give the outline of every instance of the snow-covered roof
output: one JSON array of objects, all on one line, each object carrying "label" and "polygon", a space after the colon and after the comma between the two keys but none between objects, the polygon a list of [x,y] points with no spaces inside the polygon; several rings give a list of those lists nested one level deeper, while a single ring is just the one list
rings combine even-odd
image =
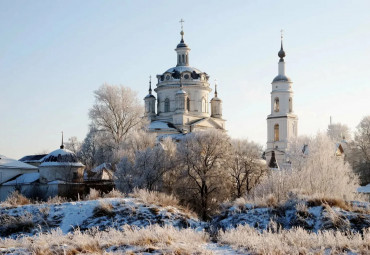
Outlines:
[{"label": "snow-covered roof", "polygon": [[41,175],[37,172],[33,172],[35,173],[26,173],[19,176],[15,179],[2,184],[3,185],[7,186],[8,185],[27,184],[29,184],[34,182],[38,180],[39,180],[40,176]]},{"label": "snow-covered roof", "polygon": [[171,123],[160,121],[154,121],[150,123],[149,128],[149,129],[160,130],[176,130],[176,129]]},{"label": "snow-covered roof", "polygon": [[42,162],[43,158],[48,154],[41,154],[37,155],[29,155],[25,156],[18,160],[26,163],[35,163]]},{"label": "snow-covered roof", "polygon": [[100,172],[104,169],[108,170],[112,170],[112,166],[111,163],[104,163],[100,165],[91,170],[91,172],[95,172],[96,173]]},{"label": "snow-covered roof", "polygon": [[197,73],[201,73],[203,72],[198,69],[193,67],[187,66],[175,66],[177,67],[173,67],[167,70],[165,73],[172,73],[176,71],[180,72],[180,73],[188,71],[189,72],[191,72],[195,71]]},{"label": "snow-covered roof", "polygon": [[34,166],[27,164],[17,160],[6,157],[7,156],[0,155],[0,168],[5,169],[18,169],[33,170],[37,170],[38,168]]},{"label": "snow-covered roof", "polygon": [[85,166],[80,162],[79,162],[76,155],[72,151],[62,148],[54,151],[50,153],[46,156],[44,157],[40,166]]}]

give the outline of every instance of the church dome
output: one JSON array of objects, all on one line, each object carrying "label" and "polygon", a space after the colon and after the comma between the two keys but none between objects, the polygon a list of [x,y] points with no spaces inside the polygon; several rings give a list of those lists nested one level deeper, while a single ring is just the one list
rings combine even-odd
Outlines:
[{"label": "church dome", "polygon": [[187,72],[196,72],[198,74],[203,72],[198,69],[193,67],[187,66],[175,66],[177,67],[173,67],[167,70],[165,73],[172,73],[176,71],[180,73]]},{"label": "church dome", "polygon": [[53,165],[63,165],[67,164],[70,165],[70,164],[83,166],[83,164],[78,161],[76,154],[69,150],[62,148],[53,151],[43,158],[42,162],[40,166]]},{"label": "church dome", "polygon": [[291,79],[285,75],[280,74],[278,75],[274,78],[272,82],[275,83],[273,82],[283,81],[287,82],[291,82]]}]

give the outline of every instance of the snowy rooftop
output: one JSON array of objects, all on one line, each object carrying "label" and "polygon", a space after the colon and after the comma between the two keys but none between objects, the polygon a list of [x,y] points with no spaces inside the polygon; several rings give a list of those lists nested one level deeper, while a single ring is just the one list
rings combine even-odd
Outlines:
[{"label": "snowy rooftop", "polygon": [[79,162],[76,156],[72,151],[65,149],[57,149],[46,156],[44,157],[40,166],[56,166],[60,165],[77,166],[84,166],[83,164]]},{"label": "snowy rooftop", "polygon": [[99,173],[99,171],[100,173],[103,169],[112,170],[112,165],[109,163],[104,163],[100,165],[91,170],[91,172]]},{"label": "snowy rooftop", "polygon": [[177,71],[181,73],[186,71],[191,72],[195,71],[197,73],[201,73],[203,72],[198,69],[193,67],[185,66],[176,66],[171,68],[166,71],[168,73],[172,73],[176,71]]},{"label": "snowy rooftop", "polygon": [[20,169],[33,170],[37,170],[38,168],[34,166],[30,165],[14,159],[8,158],[6,156],[0,155],[0,168],[13,169]]},{"label": "snowy rooftop", "polygon": [[176,130],[176,128],[170,123],[159,121],[154,121],[150,123],[149,128],[149,129],[160,130]]},{"label": "snowy rooftop", "polygon": [[37,155],[29,155],[25,156],[18,160],[26,163],[28,163],[41,162],[43,159],[47,154],[41,154]]},{"label": "snowy rooftop", "polygon": [[3,185],[10,185],[25,184],[29,184],[34,182],[38,180],[39,180],[40,175],[37,171],[37,173],[26,173],[19,176],[15,179],[2,184]]}]

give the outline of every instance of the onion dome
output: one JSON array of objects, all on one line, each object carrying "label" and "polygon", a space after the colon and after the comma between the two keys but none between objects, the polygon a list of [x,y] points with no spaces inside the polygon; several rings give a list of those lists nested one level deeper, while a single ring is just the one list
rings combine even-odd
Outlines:
[{"label": "onion dome", "polygon": [[279,52],[278,53],[279,58],[280,56],[280,61],[285,61],[283,59],[286,55],[284,50],[283,47],[283,43],[281,39],[281,48]]}]

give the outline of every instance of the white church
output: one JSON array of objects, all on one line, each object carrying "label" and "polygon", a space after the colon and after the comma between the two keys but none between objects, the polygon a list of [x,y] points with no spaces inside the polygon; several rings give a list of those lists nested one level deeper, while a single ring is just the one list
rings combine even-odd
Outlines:
[{"label": "white church", "polygon": [[[149,94],[144,98],[145,104],[145,115],[150,119],[149,132],[155,133],[159,136],[185,134],[194,131],[212,128],[216,129],[225,130],[225,119],[222,118],[222,101],[218,96],[216,83],[215,88],[214,96],[209,102],[209,94],[212,90],[209,83],[209,75],[189,65],[189,55],[190,49],[184,40],[183,26],[180,34],[182,39],[175,49],[176,53],[177,65],[158,75],[156,87],[154,90],[157,94],[157,99],[152,92],[151,79],[149,83]],[[278,75],[272,80],[271,103],[271,113],[267,117],[267,144],[265,152],[266,162],[271,168],[279,168],[289,165],[289,160],[286,155],[286,151],[288,147],[289,141],[297,137],[298,119],[293,110],[293,99],[292,80],[285,74],[285,63],[284,59],[286,55],[283,46],[283,41],[281,36],[281,47],[278,53],[279,58],[278,67]]]},{"label": "white church", "polygon": [[216,84],[215,87],[214,97],[209,101],[209,94],[212,90],[209,83],[209,75],[189,65],[190,59],[189,55],[190,49],[188,45],[184,42],[184,32],[182,28],[181,33],[181,40],[175,49],[176,55],[177,65],[170,68],[162,74],[157,75],[157,84],[154,90],[157,94],[157,98],[152,94],[151,81],[149,83],[149,94],[144,98],[145,104],[145,115],[150,119],[149,132],[155,133],[159,136],[166,135],[179,135],[188,133],[197,130],[202,130],[211,128],[216,129],[225,130],[225,121],[222,117],[222,100],[218,97]]},{"label": "white church", "polygon": [[286,75],[284,58],[286,55],[283,46],[282,36],[281,38],[281,48],[278,54],[280,59],[278,63],[278,75],[273,80],[271,84],[272,85],[271,98],[271,113],[267,117],[267,144],[265,152],[266,161],[270,168],[278,168],[291,165],[286,155],[286,150],[288,149],[289,141],[291,141],[297,137],[298,127],[298,117],[294,114],[293,107],[293,99],[292,80]]}]

